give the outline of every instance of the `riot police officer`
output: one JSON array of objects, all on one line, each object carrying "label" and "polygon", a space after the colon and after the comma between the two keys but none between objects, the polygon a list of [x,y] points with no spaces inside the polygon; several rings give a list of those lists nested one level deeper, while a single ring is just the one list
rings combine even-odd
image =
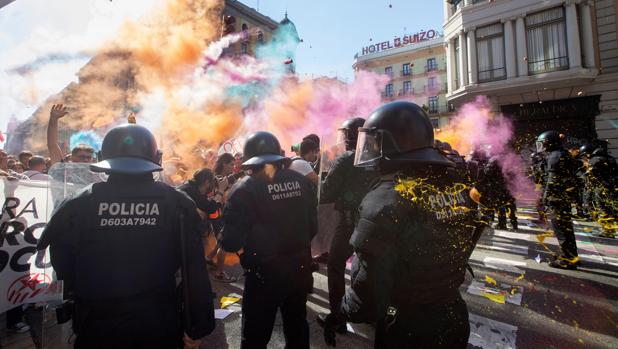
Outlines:
[{"label": "riot police officer", "polygon": [[506,179],[502,170],[502,167],[499,162],[500,155],[493,155],[487,162],[482,170],[483,173],[478,182],[478,186],[485,198],[483,203],[489,209],[490,222],[496,212],[498,220],[497,229],[507,229],[506,220],[508,214],[513,230],[518,230],[518,223],[516,213],[516,203],[514,198],[507,187]]},{"label": "riot police officer", "polygon": [[[345,121],[339,129],[339,138],[344,141],[346,151],[337,157],[323,182],[320,194],[320,203],[335,203],[335,209],[339,217],[331,243],[328,256],[327,269],[330,312],[336,312],[340,307],[342,298],[345,292],[345,270],[347,261],[354,253],[349,241],[354,230],[354,226],[358,218],[358,207],[362,199],[370,189],[373,182],[377,181],[377,172],[369,167],[354,167],[354,160],[358,134],[358,129],[363,126],[365,119],[357,117]],[[338,325],[338,332],[346,334],[346,323]],[[318,323],[323,325],[326,315],[320,314],[318,318]]]},{"label": "riot police officer", "polygon": [[556,131],[546,131],[538,136],[536,144],[537,152],[547,152],[545,166],[545,187],[543,191],[543,203],[548,211],[548,216],[561,248],[561,253],[549,265],[554,268],[567,269],[575,269],[579,260],[571,213],[571,204],[574,200],[572,196],[576,193],[577,184],[575,179],[576,165],[567,150],[563,148],[560,134]]},{"label": "riot police officer", "polygon": [[614,238],[618,224],[616,218],[618,211],[618,193],[616,188],[618,187],[618,166],[615,159],[607,153],[606,149],[602,145],[598,146],[592,144],[588,144],[580,147],[580,154],[586,164],[586,171],[584,171],[584,177],[586,198],[593,213],[594,218],[598,221],[604,230],[600,237]]},{"label": "riot police officer", "polygon": [[313,280],[311,272],[311,241],[317,232],[317,196],[306,176],[286,168],[279,143],[275,136],[267,132],[258,132],[249,136],[244,146],[243,168],[250,174],[235,184],[231,190],[224,209],[224,227],[221,245],[227,252],[235,252],[242,249],[241,262],[246,274],[242,310],[242,337],[241,348],[266,348],[271,336],[277,310],[281,311],[287,348],[309,348],[309,331],[306,315],[307,294],[312,290]]},{"label": "riot police officer", "polygon": [[473,248],[474,222],[476,218],[475,205],[469,195],[470,187],[461,185],[465,180],[452,163],[433,146],[434,137],[431,122],[423,110],[415,104],[407,102],[393,102],[377,108],[359,131],[355,165],[360,166],[377,166],[381,176],[380,181],[365,197],[360,206],[360,217],[350,241],[356,254],[353,261],[351,287],[347,290],[338,313],[332,313],[326,318],[325,337],[327,344],[334,345],[334,325],[343,320],[358,322],[376,323],[375,348],[466,348],[470,329],[467,308],[459,293],[459,287],[464,279],[467,262]]},{"label": "riot police officer", "polygon": [[[204,259],[195,203],[169,185],[153,180],[152,172],[160,171],[161,154],[158,150],[154,136],[146,128],[136,125],[123,125],[111,129],[103,140],[99,163],[91,164],[91,171],[109,173],[108,181],[90,185],[73,198],[63,203],[54,214],[43,232],[38,244],[39,251],[50,245],[51,262],[59,279],[65,281],[65,291],[70,290],[74,299],[73,328],[76,334],[75,348],[176,348],[180,340],[182,331],[177,311],[176,273],[181,264],[187,268],[183,269],[185,293],[185,317],[184,336],[185,348],[198,348],[202,338],[214,330],[213,296]],[[184,234],[179,234],[179,226],[184,226]]]}]

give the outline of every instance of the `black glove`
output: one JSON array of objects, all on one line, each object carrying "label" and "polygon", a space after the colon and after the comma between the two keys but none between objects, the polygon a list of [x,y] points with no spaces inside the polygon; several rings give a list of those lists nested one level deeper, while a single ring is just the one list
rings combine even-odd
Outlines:
[{"label": "black glove", "polygon": [[331,313],[331,314],[327,315],[324,325],[324,339],[326,344],[331,347],[336,347],[336,338],[335,329],[338,323],[336,316]]}]

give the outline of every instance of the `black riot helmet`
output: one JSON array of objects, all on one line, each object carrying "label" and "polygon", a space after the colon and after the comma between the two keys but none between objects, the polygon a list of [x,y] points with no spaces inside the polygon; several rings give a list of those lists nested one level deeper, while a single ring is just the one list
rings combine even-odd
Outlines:
[{"label": "black riot helmet", "polygon": [[126,124],[112,128],[104,137],[101,150],[98,154],[98,162],[89,166],[93,172],[98,172],[128,174],[140,174],[149,173],[162,170],[161,165],[161,152],[158,150],[155,138],[149,130],[141,126],[134,124]]},{"label": "black riot helmet", "polygon": [[590,156],[597,148],[596,146],[591,143],[586,143],[579,148],[579,156],[583,157],[584,156]]},{"label": "black riot helmet", "polygon": [[278,161],[285,159],[281,154],[281,148],[278,139],[271,133],[263,131],[259,131],[249,136],[246,141],[244,146],[242,166],[255,166]]},{"label": "black riot helmet", "polygon": [[362,127],[365,123],[365,119],[358,117],[345,120],[342,125],[338,130],[338,141],[345,143],[346,150],[354,150],[356,147],[358,135],[358,129]]},{"label": "black riot helmet", "polygon": [[537,152],[542,152],[554,150],[561,146],[562,142],[560,134],[556,131],[550,130],[551,131],[546,131],[540,134],[537,139],[536,144]]},{"label": "black riot helmet", "polygon": [[455,166],[452,162],[445,158],[434,146],[434,137],[432,124],[423,109],[414,103],[402,101],[387,103],[373,112],[359,131],[358,142],[355,157],[355,166],[374,166],[379,161],[425,164],[430,165]]}]

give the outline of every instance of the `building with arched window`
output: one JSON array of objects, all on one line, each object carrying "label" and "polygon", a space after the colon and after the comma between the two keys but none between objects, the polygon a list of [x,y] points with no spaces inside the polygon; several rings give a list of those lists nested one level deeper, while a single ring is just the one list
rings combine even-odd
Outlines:
[{"label": "building with arched window", "polygon": [[236,32],[242,32],[243,36],[242,40],[230,46],[224,53],[229,55],[244,54],[255,55],[257,47],[270,41],[275,30],[279,27],[279,23],[271,18],[262,14],[256,10],[236,0],[226,0],[222,20],[224,22],[222,36]]}]

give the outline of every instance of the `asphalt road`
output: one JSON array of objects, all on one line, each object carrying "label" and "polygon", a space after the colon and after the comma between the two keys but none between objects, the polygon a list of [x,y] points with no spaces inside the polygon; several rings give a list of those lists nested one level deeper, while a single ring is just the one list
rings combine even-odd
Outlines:
[{"label": "asphalt road", "polygon": [[[471,333],[468,348],[618,348],[618,241],[592,236],[600,230],[593,224],[577,222],[576,233],[581,265],[577,271],[551,269],[547,264],[549,251],[558,251],[557,239],[543,236],[548,231],[530,221],[535,216],[531,210],[519,209],[520,230],[516,231],[486,229],[471,258],[475,278],[468,274],[461,290],[470,312]],[[201,348],[240,348],[241,298],[237,303],[227,307],[231,312],[224,320],[217,320],[217,328],[206,340]],[[314,275],[314,293],[309,297],[308,308],[312,348],[325,348],[321,329],[315,321],[316,315],[328,309],[326,266],[321,264],[322,269]],[[338,336],[338,348],[373,348],[373,327],[366,324],[350,324],[350,334]],[[48,348],[68,348],[66,341],[70,332],[69,327],[54,325],[53,316],[48,315],[45,327]],[[218,298],[229,296],[242,298],[243,281],[241,277],[238,282],[227,284],[213,281],[213,286]],[[1,340],[2,348],[34,348],[28,334],[7,336]],[[276,321],[269,348],[284,348],[284,342],[280,317]],[[242,276],[242,269],[237,266],[226,269],[231,274]]]}]

